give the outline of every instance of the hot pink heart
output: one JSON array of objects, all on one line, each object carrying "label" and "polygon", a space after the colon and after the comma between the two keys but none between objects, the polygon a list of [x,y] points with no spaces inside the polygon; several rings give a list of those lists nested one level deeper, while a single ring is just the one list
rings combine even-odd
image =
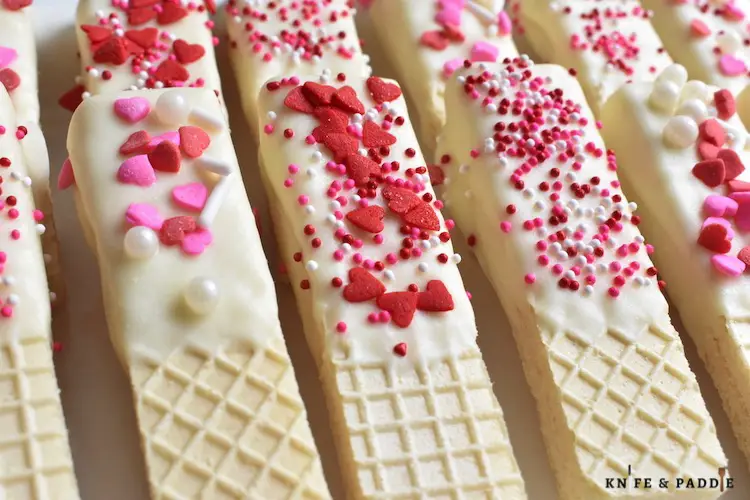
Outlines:
[{"label": "hot pink heart", "polygon": [[147,117],[151,109],[149,101],[147,99],[140,97],[132,97],[130,98],[123,98],[117,99],[114,103],[114,111],[119,117],[131,124],[136,123]]},{"label": "hot pink heart", "polygon": [[198,212],[202,210],[206,202],[208,191],[205,185],[199,182],[195,182],[178,186],[172,189],[172,197],[174,202],[179,206],[187,210],[192,210]]},{"label": "hot pink heart", "polygon": [[738,76],[743,74],[747,71],[747,67],[744,61],[730,54],[721,55],[719,62],[719,68],[724,75],[729,76]]},{"label": "hot pink heart", "polygon": [[0,69],[5,68],[11,65],[18,58],[18,54],[16,50],[12,48],[8,47],[0,46]]},{"label": "hot pink heart", "polygon": [[730,217],[736,214],[738,207],[738,202],[731,198],[725,196],[715,195],[709,195],[704,201],[703,209],[706,214],[711,217]]},{"label": "hot pink heart", "polygon": [[119,168],[117,174],[117,179],[121,182],[127,184],[132,184],[144,187],[152,186],[156,181],[156,176],[154,170],[149,161],[147,155],[139,155],[130,158],[124,161]]},{"label": "hot pink heart", "polygon": [[186,235],[182,241],[182,248],[183,252],[189,255],[200,255],[204,251],[206,247],[212,243],[212,235],[210,230],[202,228]]},{"label": "hot pink heart", "polygon": [[128,206],[125,216],[128,223],[132,226],[144,226],[159,232],[165,220],[159,215],[157,207],[146,203],[133,203]]},{"label": "hot pink heart", "polygon": [[494,62],[498,59],[499,52],[498,48],[488,42],[478,41],[472,47],[470,53],[470,60],[474,62]]}]

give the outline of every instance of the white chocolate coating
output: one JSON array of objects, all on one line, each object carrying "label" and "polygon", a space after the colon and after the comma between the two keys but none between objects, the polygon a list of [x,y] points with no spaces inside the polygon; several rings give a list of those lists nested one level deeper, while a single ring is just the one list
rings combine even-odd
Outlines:
[{"label": "white chocolate coating", "polygon": [[[431,159],[436,140],[445,122],[444,96],[446,77],[445,66],[458,63],[471,58],[471,49],[478,42],[487,43],[497,48],[497,61],[516,57],[518,53],[510,32],[499,33],[497,18],[501,10],[484,9],[491,16],[491,23],[469,7],[464,7],[459,28],[464,37],[462,42],[452,41],[442,50],[436,50],[422,44],[420,40],[424,33],[430,31],[440,31],[441,27],[435,19],[440,9],[440,2],[436,0],[426,0],[418,2],[411,0],[376,0],[367,12],[387,56],[396,69],[398,79],[405,88],[416,110],[418,135],[426,151],[427,159]],[[493,3],[485,0],[487,4]]]},{"label": "white chocolate coating", "polygon": [[600,108],[609,96],[622,85],[629,81],[647,81],[655,79],[660,71],[670,65],[672,61],[668,54],[662,50],[662,43],[644,14],[644,10],[637,0],[523,0],[520,5],[524,35],[543,62],[558,64],[567,68],[574,68],[594,113],[598,115]]},{"label": "white chocolate coating", "polygon": [[39,106],[37,94],[37,62],[33,28],[29,8],[16,11],[11,11],[0,6],[0,48],[13,48],[17,53],[18,57],[8,67],[17,73],[20,78],[20,85],[10,93],[17,115],[18,123],[33,122],[39,122]]},{"label": "white chocolate coating", "polygon": [[[127,228],[125,213],[131,203],[147,203],[157,208],[163,219],[178,215],[198,216],[198,212],[185,210],[173,202],[174,187],[203,182],[210,187],[218,184],[220,177],[198,167],[198,160],[183,157],[179,173],[156,172],[157,182],[148,188],[119,183],[115,175],[124,159],[117,150],[134,131],[146,130],[154,137],[178,127],[160,123],[154,110],[159,96],[166,92],[180,92],[189,108],[218,117],[222,117],[222,106],[212,91],[205,89],[175,89],[162,91],[135,91],[120,95],[148,99],[152,112],[141,123],[129,124],[115,116],[112,106],[117,97],[110,94],[87,99],[74,115],[68,137],[68,148],[76,179],[79,212],[84,226],[89,228],[89,240],[95,244],[101,270],[108,323],[115,345],[126,364],[141,354],[160,360],[179,348],[194,343],[212,351],[235,338],[260,345],[280,334],[274,288],[239,172],[227,124],[220,130],[206,130],[210,137],[210,144],[201,157],[223,162],[229,172],[223,201],[210,228],[212,239],[201,255],[187,255],[177,247],[162,245],[150,259],[133,259],[126,254],[123,244]],[[199,316],[188,311],[183,302],[184,289],[197,276],[213,280],[221,292],[211,314]]]}]

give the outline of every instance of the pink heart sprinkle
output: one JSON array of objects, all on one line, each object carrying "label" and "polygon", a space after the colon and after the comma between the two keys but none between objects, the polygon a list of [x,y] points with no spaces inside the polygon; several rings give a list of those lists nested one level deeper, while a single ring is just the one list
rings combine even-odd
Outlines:
[{"label": "pink heart sprinkle", "polygon": [[730,54],[726,54],[721,56],[719,63],[720,70],[724,75],[729,76],[736,76],[744,74],[747,68],[745,63],[740,59]]},{"label": "pink heart sprinkle", "polygon": [[206,247],[212,243],[212,235],[210,230],[202,228],[186,235],[182,241],[182,250],[189,255],[200,255],[204,251]]},{"label": "pink heart sprinkle", "polygon": [[203,209],[208,195],[208,190],[205,185],[199,182],[194,182],[185,185],[177,186],[172,190],[172,197],[174,202],[179,206],[187,210],[200,211]]},{"label": "pink heart sprinkle", "polygon": [[155,147],[162,142],[169,141],[173,143],[178,146],[180,145],[180,139],[179,132],[175,131],[171,131],[152,138],[148,145],[151,147]]},{"label": "pink heart sprinkle", "polygon": [[149,101],[147,99],[140,97],[133,97],[129,98],[123,98],[117,99],[114,103],[114,111],[119,117],[132,124],[136,123],[144,119],[149,114],[151,109]]},{"label": "pink heart sprinkle", "polygon": [[145,203],[133,203],[128,206],[125,216],[128,223],[132,226],[144,226],[159,232],[165,220],[159,215],[157,207],[153,205]]},{"label": "pink heart sprinkle", "polygon": [[744,19],[745,15],[741,8],[737,7],[737,5],[731,2],[729,2],[724,5],[723,14],[726,19],[734,21],[738,21]]},{"label": "pink heart sprinkle", "polygon": [[446,62],[443,66],[443,75],[446,77],[450,77],[457,69],[463,65],[463,60],[460,58],[456,58]]},{"label": "pink heart sprinkle", "polygon": [[498,15],[497,21],[498,23],[498,31],[500,35],[507,35],[511,33],[512,29],[512,22],[507,12],[501,11]]},{"label": "pink heart sprinkle", "polygon": [[693,36],[700,37],[705,37],[711,34],[711,30],[705,22],[699,19],[694,19],[690,25],[690,29]]},{"label": "pink heart sprinkle", "polygon": [[0,69],[10,66],[18,58],[18,54],[16,50],[12,48],[8,47],[0,46]]},{"label": "pink heart sprinkle", "polygon": [[447,4],[449,5],[444,5],[443,9],[438,12],[435,17],[436,22],[441,25],[449,24],[453,26],[461,26],[461,9],[453,5]]},{"label": "pink heart sprinkle", "polygon": [[744,262],[733,256],[718,254],[712,256],[711,261],[715,268],[721,273],[731,277],[736,277],[741,275],[744,273],[746,266]]},{"label": "pink heart sprinkle", "polygon": [[498,48],[487,42],[480,41],[475,43],[471,49],[470,54],[470,60],[474,62],[494,62],[498,59],[499,52]]},{"label": "pink heart sprinkle", "polygon": [[709,217],[703,222],[702,229],[710,225],[715,224],[723,226],[726,230],[727,234],[726,238],[730,240],[734,237],[735,234],[729,221],[723,218],[717,217]]},{"label": "pink heart sprinkle", "polygon": [[69,158],[66,159],[62,166],[58,176],[58,181],[57,185],[59,190],[64,190],[76,184],[72,164]]},{"label": "pink heart sprinkle", "polygon": [[117,178],[120,182],[128,184],[134,184],[139,186],[146,187],[153,185],[156,181],[156,176],[154,170],[149,161],[147,155],[139,155],[130,158],[124,161],[119,168],[117,174]]},{"label": "pink heart sprinkle", "polygon": [[740,204],[750,203],[750,192],[746,191],[738,191],[730,193],[729,197],[736,202]]},{"label": "pink heart sprinkle", "polygon": [[734,217],[734,221],[737,229],[743,232],[750,231],[750,203],[740,203],[737,212]]},{"label": "pink heart sprinkle", "polygon": [[738,207],[737,201],[729,197],[717,195],[709,195],[704,201],[703,209],[708,216],[715,217],[722,217],[726,216],[730,217],[736,214]]}]

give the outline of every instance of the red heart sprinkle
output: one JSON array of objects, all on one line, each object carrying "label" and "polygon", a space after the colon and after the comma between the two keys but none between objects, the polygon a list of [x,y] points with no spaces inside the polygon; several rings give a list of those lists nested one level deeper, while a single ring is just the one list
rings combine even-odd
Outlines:
[{"label": "red heart sprinkle", "polygon": [[33,0],[2,0],[3,6],[8,10],[13,11],[17,11],[27,7],[32,4]]},{"label": "red heart sprinkle", "polygon": [[445,180],[445,173],[442,167],[438,165],[428,165],[427,167],[431,183],[434,186],[442,185]]},{"label": "red heart sprinkle", "polygon": [[184,18],[188,15],[188,11],[179,4],[172,2],[161,2],[161,10],[158,14],[157,22],[161,25],[167,25],[178,21]]},{"label": "red heart sprinkle", "polygon": [[717,159],[715,160],[705,160],[696,164],[692,170],[693,175],[699,179],[709,187],[714,188],[724,183],[726,172],[724,161]]},{"label": "red heart sprinkle", "polygon": [[293,110],[308,114],[312,112],[315,108],[310,103],[305,96],[300,85],[290,91],[287,95],[284,101],[285,106]]},{"label": "red heart sprinkle", "polygon": [[417,309],[429,312],[442,312],[454,310],[454,303],[451,295],[442,281],[438,280],[430,280],[426,286],[426,290],[418,293]]},{"label": "red heart sprinkle", "polygon": [[150,152],[152,148],[149,146],[151,139],[150,134],[145,130],[135,132],[129,136],[119,149],[120,154],[126,156],[133,154],[146,154]]},{"label": "red heart sprinkle", "polygon": [[417,302],[418,298],[418,294],[414,292],[404,291],[400,292],[393,292],[384,294],[378,297],[376,303],[379,308],[389,312],[393,323],[402,328],[407,328],[410,324],[416,311]]},{"label": "red heart sprinkle", "polygon": [[20,77],[13,69],[9,68],[3,68],[0,72],[0,82],[6,89],[8,93],[12,92],[20,85],[21,81]]},{"label": "red heart sprinkle", "polygon": [[699,158],[703,160],[712,160],[718,157],[719,148],[712,144],[708,142],[703,141],[698,143],[697,149]]},{"label": "red heart sprinkle", "polygon": [[347,170],[348,177],[352,179],[357,186],[365,186],[373,177],[377,178],[381,172],[379,164],[367,157],[357,154],[349,154],[344,162]]},{"label": "red heart sprinkle", "polygon": [[735,98],[729,90],[723,89],[714,93],[714,101],[717,111],[718,117],[723,120],[727,120],[735,114],[736,110],[736,105]]},{"label": "red heart sprinkle", "polygon": [[159,32],[157,28],[149,27],[142,29],[135,29],[126,31],[125,37],[143,49],[153,48],[158,38]]},{"label": "red heart sprinkle", "polygon": [[422,229],[436,231],[440,229],[440,223],[434,209],[427,203],[421,201],[421,203],[401,217],[408,224]]},{"label": "red heart sprinkle", "polygon": [[443,24],[443,32],[446,37],[450,40],[456,42],[461,43],[465,41],[465,36],[458,26],[455,26],[451,24]]},{"label": "red heart sprinkle", "polygon": [[186,234],[193,232],[197,229],[197,226],[194,218],[190,216],[177,216],[164,221],[159,233],[160,240],[164,245],[169,246],[180,244],[183,240]]},{"label": "red heart sprinkle", "polygon": [[314,106],[326,106],[331,104],[332,98],[336,91],[335,87],[319,84],[315,82],[306,82],[302,88],[303,93],[310,103]]},{"label": "red heart sprinkle", "polygon": [[370,148],[377,148],[383,146],[388,146],[392,145],[396,142],[396,138],[392,135],[384,130],[372,121],[369,120],[364,122],[362,142],[365,147]]},{"label": "red heart sprinkle", "polygon": [[704,140],[718,147],[720,147],[724,145],[726,141],[726,133],[723,127],[714,119],[707,119],[702,122],[699,127],[699,137]]},{"label": "red heart sprinkle", "polygon": [[321,141],[333,154],[335,161],[341,163],[351,154],[357,153],[358,147],[358,141],[354,138],[344,133],[326,133]]},{"label": "red heart sprinkle", "polygon": [[152,7],[158,4],[162,3],[163,0],[130,0],[127,7],[131,8]]},{"label": "red heart sprinkle", "polygon": [[98,63],[103,64],[112,64],[118,66],[124,64],[127,60],[130,54],[127,42],[123,37],[111,37],[97,47],[93,55],[93,60]]},{"label": "red heart sprinkle", "polygon": [[128,11],[128,24],[132,26],[138,26],[146,23],[157,17],[157,13],[154,9],[150,7],[134,8],[131,7]]},{"label": "red heart sprinkle", "polygon": [[330,107],[319,107],[314,110],[313,114],[319,121],[320,125],[313,130],[312,135],[318,142],[322,142],[324,136],[330,133],[345,132],[349,122],[349,117],[345,113],[338,109]]},{"label": "red heart sprinkle", "polygon": [[356,113],[363,114],[365,113],[365,107],[358,98],[355,90],[349,86],[344,86],[336,91],[331,100],[332,105],[350,114]]},{"label": "red heart sprinkle", "polygon": [[718,159],[723,160],[726,170],[725,181],[732,180],[744,172],[745,168],[738,154],[733,149],[721,149],[718,154]]},{"label": "red heart sprinkle", "polygon": [[152,151],[148,153],[148,159],[152,166],[155,170],[164,172],[175,173],[180,170],[181,162],[181,157],[179,147],[170,141],[162,141]]},{"label": "red heart sprinkle", "polygon": [[365,302],[376,298],[385,293],[386,289],[384,284],[374,276],[366,270],[359,267],[349,269],[348,277],[350,282],[343,290],[343,296],[346,301],[354,303]]},{"label": "red heart sprinkle", "polygon": [[445,50],[449,46],[449,42],[447,38],[442,31],[427,31],[422,34],[420,40],[420,44],[424,46],[428,47],[437,51],[441,51]]},{"label": "red heart sprinkle", "polygon": [[750,271],[750,246],[746,246],[740,250],[737,256],[737,258],[741,261],[746,264],[746,272]]},{"label": "red heart sprinkle", "polygon": [[413,192],[403,188],[398,188],[390,186],[383,187],[382,193],[383,197],[388,201],[388,208],[398,215],[403,215],[422,203],[422,200]]},{"label": "red heart sprinkle", "polygon": [[209,135],[204,130],[199,127],[193,126],[184,126],[179,128],[180,144],[180,148],[185,155],[190,158],[196,158],[201,156],[204,150],[208,148],[211,142]]},{"label": "red heart sprinkle", "polygon": [[199,44],[190,44],[180,38],[173,43],[173,50],[178,61],[183,64],[188,64],[196,61],[202,58],[205,54],[205,48]]},{"label": "red heart sprinkle", "polygon": [[113,33],[112,29],[105,27],[97,25],[82,25],[80,29],[85,32],[89,40],[93,44],[97,44],[102,42],[106,40],[111,37]]},{"label": "red heart sprinkle", "polygon": [[63,108],[73,113],[77,108],[83,101],[83,94],[86,90],[83,85],[78,85],[63,94],[58,100],[58,104]]},{"label": "red heart sprinkle", "polygon": [[402,342],[397,344],[393,347],[393,353],[398,356],[400,357],[404,357],[407,355],[408,347],[406,343]]},{"label": "red heart sprinkle", "polygon": [[702,229],[698,240],[698,244],[713,252],[721,254],[725,254],[731,250],[731,242],[727,238],[727,230],[722,224],[709,224]]},{"label": "red heart sprinkle", "polygon": [[727,182],[727,186],[730,192],[734,193],[735,192],[750,192],[750,182],[743,181],[739,180],[731,180]]},{"label": "red heart sprinkle", "polygon": [[401,96],[401,89],[395,84],[386,82],[378,77],[369,77],[366,83],[374,101],[379,104],[396,100]]},{"label": "red heart sprinkle", "polygon": [[383,219],[385,215],[385,211],[382,207],[375,205],[371,205],[371,206],[359,208],[352,211],[347,214],[346,217],[352,224],[365,231],[372,233],[380,233],[384,228]]},{"label": "red heart sprinkle", "polygon": [[164,82],[183,82],[189,79],[190,73],[183,65],[176,61],[171,59],[165,59],[158,67],[153,76],[158,80]]}]

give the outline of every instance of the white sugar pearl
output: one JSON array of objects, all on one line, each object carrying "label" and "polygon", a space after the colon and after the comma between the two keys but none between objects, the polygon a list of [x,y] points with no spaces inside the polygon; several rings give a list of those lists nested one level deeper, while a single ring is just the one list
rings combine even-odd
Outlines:
[{"label": "white sugar pearl", "polygon": [[680,96],[680,101],[681,103],[691,99],[697,99],[706,102],[709,96],[709,92],[707,86],[702,82],[693,80],[686,83],[683,87]]},{"label": "white sugar pearl", "polygon": [[657,84],[664,82],[671,82],[681,88],[687,81],[688,75],[686,69],[682,65],[676,64],[672,64],[662,71],[656,80]]},{"label": "white sugar pearl", "polygon": [[193,279],[188,285],[184,292],[184,299],[189,308],[198,314],[206,314],[212,311],[215,307],[219,298],[219,290],[217,285],[214,281],[207,278],[199,277]]},{"label": "white sugar pearl", "polygon": [[172,90],[164,93],[157,99],[155,106],[156,114],[160,121],[166,124],[177,124],[184,123],[187,119],[190,110],[187,101],[181,92]]},{"label": "white sugar pearl", "polygon": [[[205,110],[198,108],[196,108],[189,112],[189,119],[194,123],[204,128],[212,130],[216,132],[223,130],[224,126],[224,121],[223,117],[215,115]],[[158,107],[158,100],[157,105]]]},{"label": "white sugar pearl", "polygon": [[669,119],[661,134],[666,145],[677,148],[682,149],[686,148],[695,142],[698,136],[698,125],[692,118],[685,116],[676,116]]},{"label": "white sugar pearl", "polygon": [[158,238],[155,232],[149,228],[141,226],[130,228],[125,235],[123,244],[126,255],[131,258],[136,259],[144,259],[152,257],[157,253],[159,246]]},{"label": "white sugar pearl", "polygon": [[690,99],[682,103],[677,110],[676,115],[681,115],[690,117],[697,123],[702,122],[708,115],[708,110],[706,105],[703,101],[696,99]]},{"label": "white sugar pearl", "polygon": [[649,103],[654,109],[666,112],[670,112],[673,111],[677,104],[680,94],[680,86],[671,81],[664,81],[656,84],[654,87],[649,99]]},{"label": "white sugar pearl", "polygon": [[734,54],[740,49],[742,45],[742,41],[737,34],[733,31],[727,31],[717,36],[717,43],[720,49],[723,54]]}]

